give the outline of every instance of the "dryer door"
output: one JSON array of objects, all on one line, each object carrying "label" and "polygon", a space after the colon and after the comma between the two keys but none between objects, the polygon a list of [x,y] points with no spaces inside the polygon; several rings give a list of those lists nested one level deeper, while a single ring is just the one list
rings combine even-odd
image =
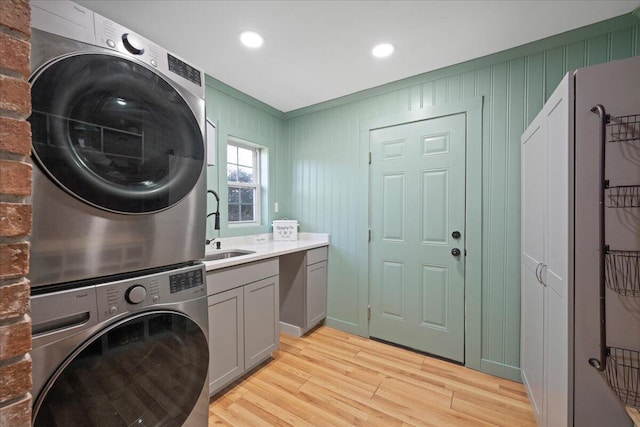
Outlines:
[{"label": "dryer door", "polygon": [[34,407],[34,426],[157,426],[182,426],[192,412],[207,385],[208,353],[207,339],[196,323],[183,315],[172,312],[154,312],[127,319],[108,328],[92,338],[67,359],[55,373],[37,398]]},{"label": "dryer door", "polygon": [[191,191],[204,169],[204,143],[201,129],[190,107],[180,93],[158,74],[145,66],[122,57],[110,54],[75,54],[50,62],[37,71],[32,78],[32,115],[30,119],[33,136],[33,154],[37,163],[54,182],[74,196],[92,205],[109,211],[138,214],[160,211],[180,201]]}]

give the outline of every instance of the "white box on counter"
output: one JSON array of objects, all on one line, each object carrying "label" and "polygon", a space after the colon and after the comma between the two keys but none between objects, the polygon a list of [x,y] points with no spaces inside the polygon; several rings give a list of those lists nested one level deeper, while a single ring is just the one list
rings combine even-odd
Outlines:
[{"label": "white box on counter", "polygon": [[298,220],[274,220],[272,224],[273,228],[273,241],[296,241],[298,238]]}]

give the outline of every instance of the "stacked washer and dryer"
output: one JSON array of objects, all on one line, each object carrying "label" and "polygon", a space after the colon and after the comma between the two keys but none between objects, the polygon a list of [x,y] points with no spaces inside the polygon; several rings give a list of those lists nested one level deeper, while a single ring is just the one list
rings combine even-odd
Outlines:
[{"label": "stacked washer and dryer", "polygon": [[33,327],[33,424],[37,426],[206,425],[208,416],[208,331],[205,269],[198,260],[204,257],[206,186],[204,88],[204,72],[142,37],[112,21],[70,1],[33,1],[32,5],[32,95],[33,227],[31,239],[31,312]]}]

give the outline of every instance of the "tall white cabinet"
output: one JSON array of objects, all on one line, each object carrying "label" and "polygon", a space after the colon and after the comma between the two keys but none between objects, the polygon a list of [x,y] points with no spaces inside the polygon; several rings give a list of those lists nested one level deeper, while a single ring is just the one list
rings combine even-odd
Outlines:
[{"label": "tall white cabinet", "polygon": [[572,253],[570,230],[572,230],[573,206],[570,199],[572,192],[573,129],[569,119],[573,117],[573,76],[568,73],[523,135],[521,141],[522,208],[521,299],[521,375],[531,401],[539,426],[559,427],[571,425],[569,352],[570,330],[570,286],[572,280],[569,262]]},{"label": "tall white cabinet", "polygon": [[640,56],[579,69],[565,77],[523,135],[521,141],[522,170],[521,337],[521,374],[532,404],[539,426],[562,427],[633,426],[625,411],[625,405],[637,406],[640,350],[640,280],[637,272],[640,256],[640,119]]}]

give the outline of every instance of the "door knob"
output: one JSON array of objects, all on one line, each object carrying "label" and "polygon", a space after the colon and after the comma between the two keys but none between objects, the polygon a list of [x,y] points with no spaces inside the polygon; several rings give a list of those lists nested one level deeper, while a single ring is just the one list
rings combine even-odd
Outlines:
[{"label": "door knob", "polygon": [[451,250],[451,254],[454,256],[460,256],[461,252],[460,249],[456,248],[454,248]]},{"label": "door knob", "polygon": [[455,239],[459,239],[461,237],[461,233],[458,231],[453,231],[452,233],[452,237]]}]

